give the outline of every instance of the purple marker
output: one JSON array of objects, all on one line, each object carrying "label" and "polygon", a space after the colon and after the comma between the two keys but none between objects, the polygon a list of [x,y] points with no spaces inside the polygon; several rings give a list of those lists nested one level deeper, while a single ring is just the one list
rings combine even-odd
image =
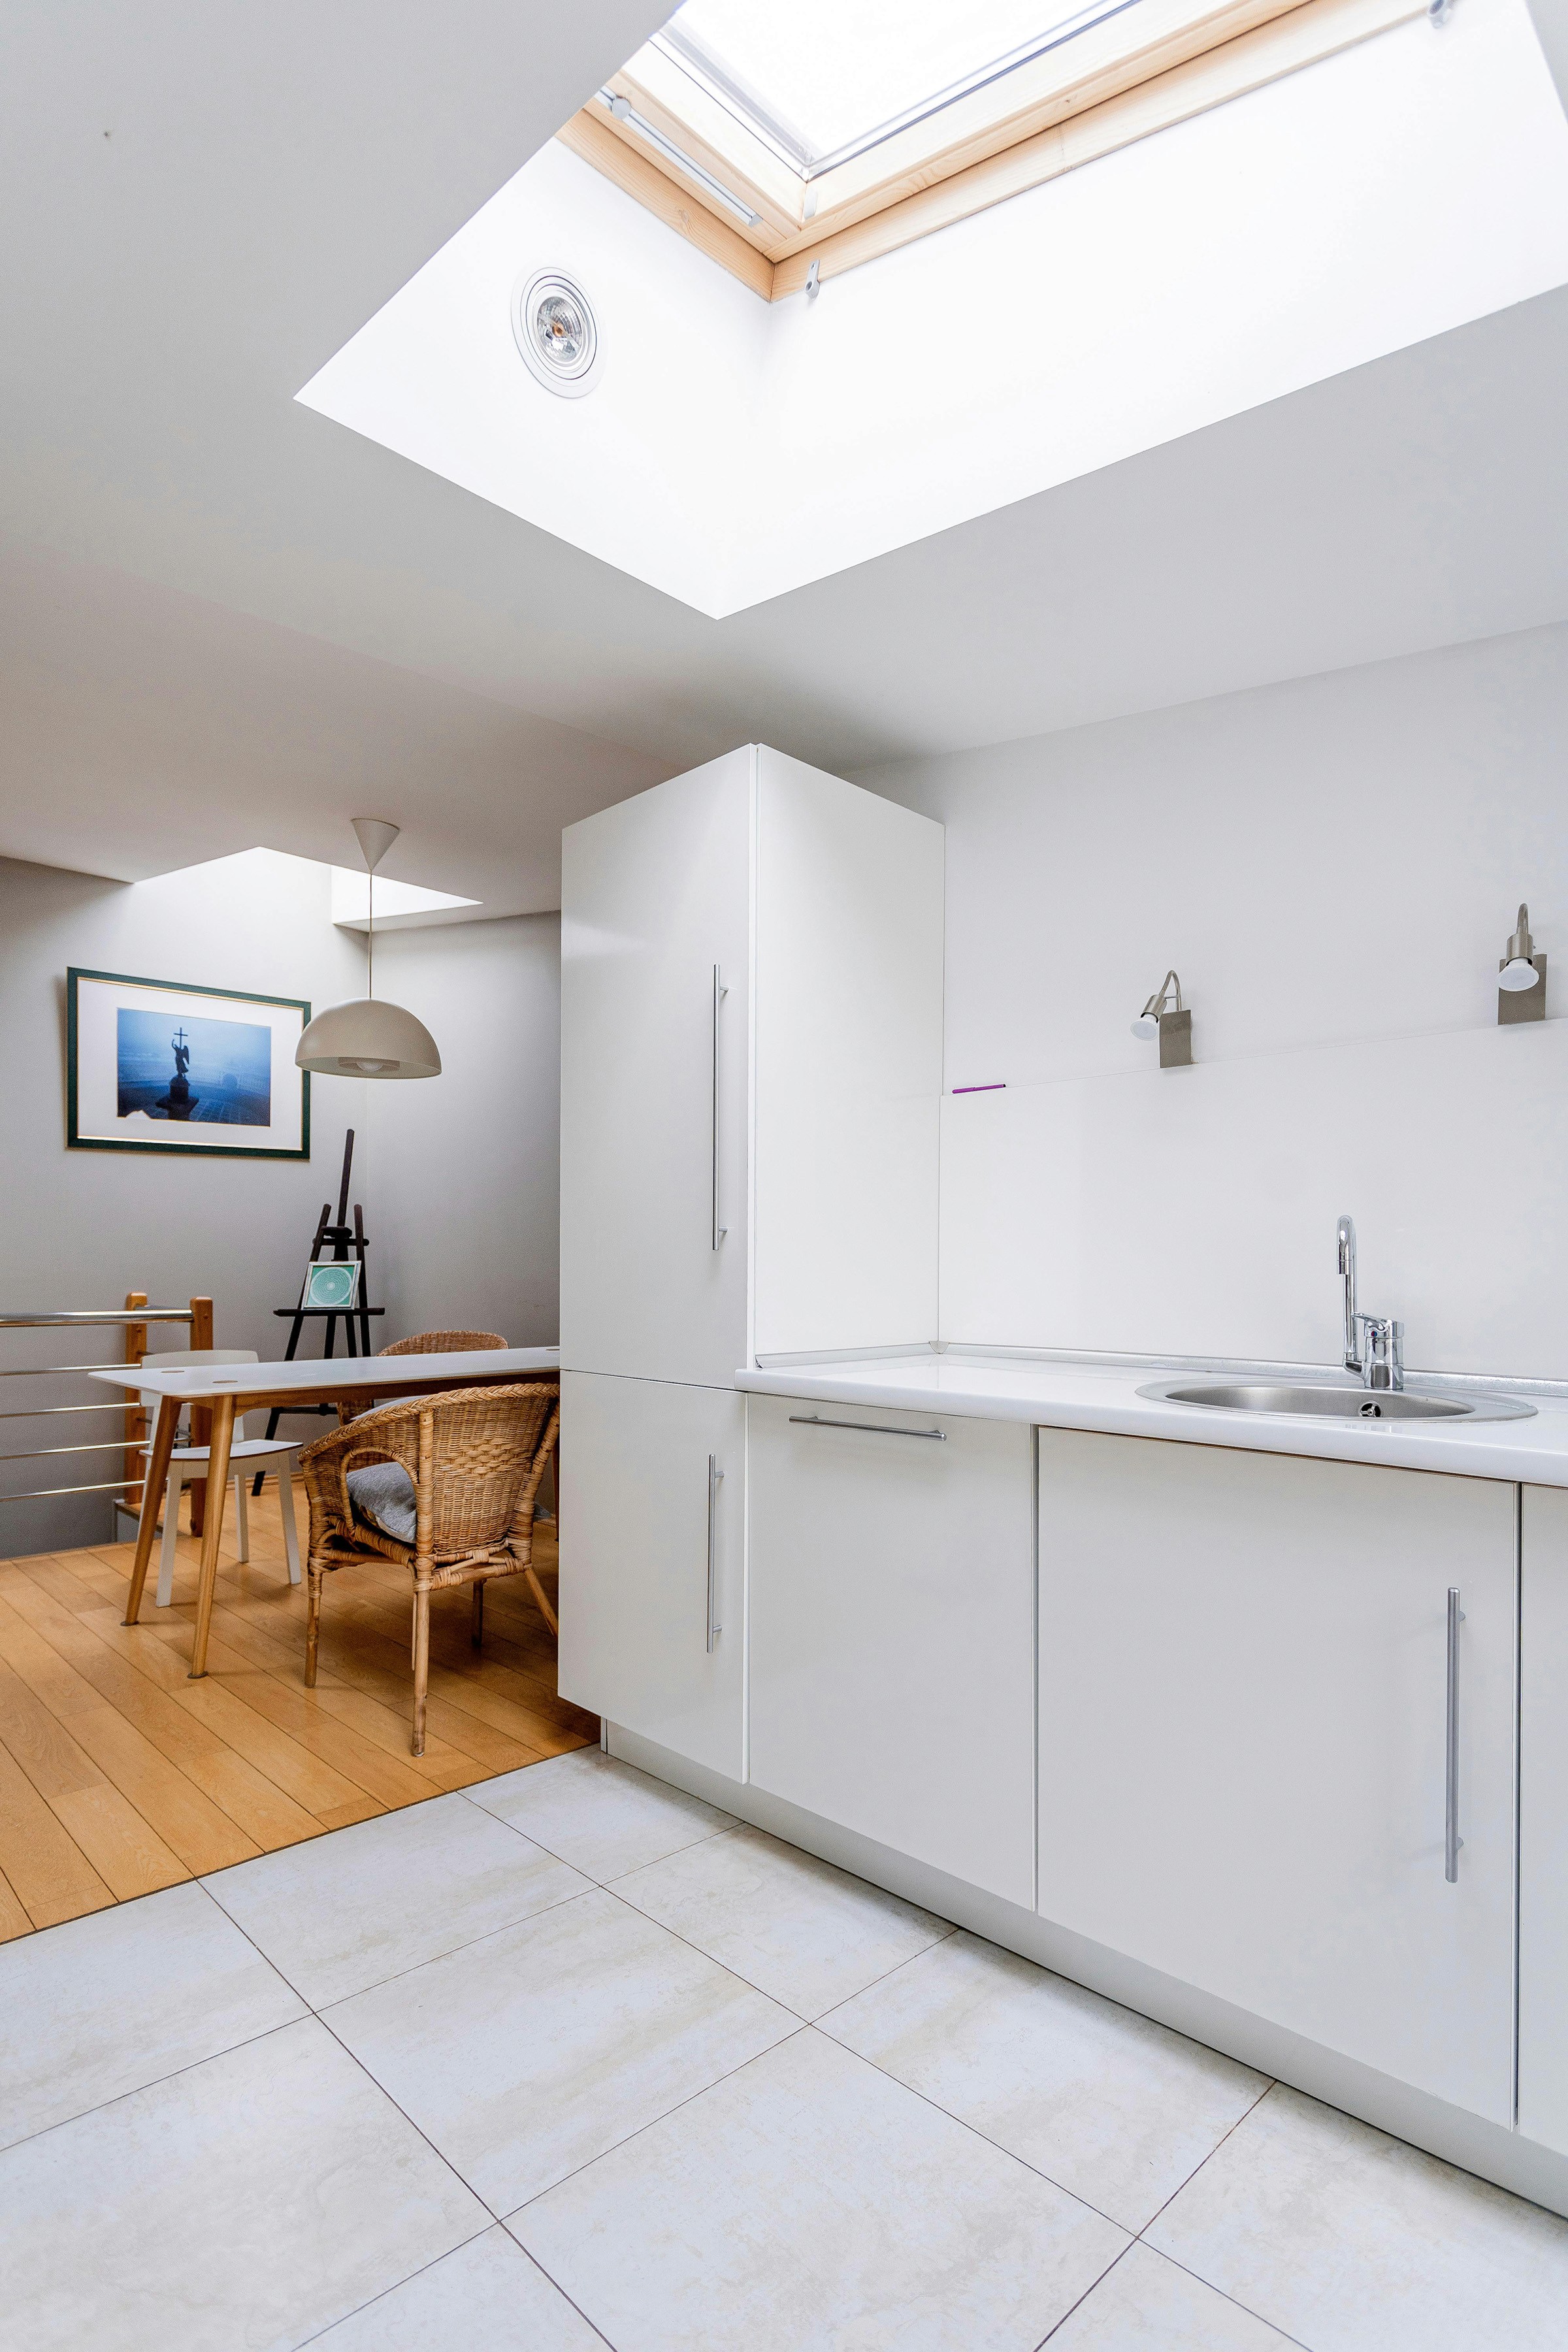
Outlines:
[{"label": "purple marker", "polygon": [[1005,1090],[1005,1082],[991,1082],[984,1084],[954,1087],[952,1091],[954,1096],[971,1094],[985,1091]]}]

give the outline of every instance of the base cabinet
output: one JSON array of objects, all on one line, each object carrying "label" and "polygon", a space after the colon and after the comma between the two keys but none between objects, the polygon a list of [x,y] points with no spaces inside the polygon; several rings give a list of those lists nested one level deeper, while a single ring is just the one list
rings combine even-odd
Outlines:
[{"label": "base cabinet", "polygon": [[1568,1490],[1525,1487],[1521,1498],[1519,2128],[1525,2137],[1568,2155]]},{"label": "base cabinet", "polygon": [[1019,1424],[752,1396],[749,1407],[751,1530],[751,1779],[755,1786],[1026,1907],[1033,1904],[1034,1770],[1034,1583],[1030,1430]]},{"label": "base cabinet", "polygon": [[[1516,1571],[1516,1489],[1487,1481],[1110,1435],[1039,1432],[1040,1722],[1038,1909],[1046,1917],[1505,2126],[1512,2121]],[[1449,1587],[1464,1613],[1456,1632],[1458,1864],[1447,1879]]]},{"label": "base cabinet", "polygon": [[569,1371],[563,1374],[559,1688],[563,1696],[731,1779],[743,1779],[745,1765],[745,1400],[731,1391]]}]

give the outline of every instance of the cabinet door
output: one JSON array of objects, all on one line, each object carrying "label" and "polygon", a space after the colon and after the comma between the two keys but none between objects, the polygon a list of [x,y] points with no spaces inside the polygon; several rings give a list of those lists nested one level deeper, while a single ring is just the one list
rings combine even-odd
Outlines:
[{"label": "cabinet door", "polygon": [[736,1392],[568,1372],[563,1375],[559,1688],[563,1696],[733,1779],[744,1778],[745,1460],[743,1401]]},{"label": "cabinet door", "polygon": [[1519,2129],[1531,2138],[1568,2154],[1568,1491],[1526,1487],[1521,1497]]},{"label": "cabinet door", "polygon": [[749,747],[567,828],[563,837],[563,1008],[561,1247],[563,1362],[576,1370],[725,1386],[747,1358],[750,890],[753,754]]},{"label": "cabinet door", "polygon": [[756,818],[754,1345],[762,1357],[929,1341],[937,1331],[939,1110],[942,1084],[943,830],[933,821],[760,746]]},{"label": "cabinet door", "polygon": [[[1514,1779],[1515,1488],[1499,1483],[1116,1436],[1041,1431],[1039,1444],[1040,1683],[1039,1910],[1049,1918],[1420,2088],[1506,2126],[1512,2116]],[[1448,1593],[1458,1588],[1457,1880],[1446,1879]]]},{"label": "cabinet door", "polygon": [[[1025,1906],[1033,1901],[1034,1755],[1034,1593],[1030,1431],[1016,1424],[752,1396],[749,1403],[751,1607],[751,1775],[756,1786]],[[882,1427],[823,1427],[826,1420]],[[940,1428],[942,1438],[900,1433]]]}]

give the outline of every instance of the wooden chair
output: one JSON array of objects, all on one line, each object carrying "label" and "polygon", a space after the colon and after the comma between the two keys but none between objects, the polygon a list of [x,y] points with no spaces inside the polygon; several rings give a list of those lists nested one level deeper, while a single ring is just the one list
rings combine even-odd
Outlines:
[{"label": "wooden chair", "polygon": [[[236,1500],[236,1529],[238,1563],[249,1561],[247,1482],[254,1472],[258,1488],[267,1467],[276,1469],[289,1580],[295,1586],[301,1580],[291,1475],[298,1447],[298,1441],[246,1438],[242,1416],[237,1423],[230,1454]],[[184,1485],[205,1478],[209,1459],[207,1447],[177,1444],[172,1455],[163,1507],[156,1606],[171,1605],[180,1497]],[[255,1349],[212,1349],[167,1350],[145,1354],[139,1360],[145,1370],[161,1370],[205,1365],[255,1363],[259,1360]],[[151,1391],[141,1392],[142,1406],[155,1417],[162,1399]],[[144,1458],[152,1448],[141,1448]]]},{"label": "wooden chair", "polygon": [[[493,1577],[522,1574],[552,1633],[559,1625],[532,1563],[532,1525],[535,1496],[559,1421],[558,1386],[550,1381],[457,1391],[383,1405],[306,1446],[300,1460],[310,1505],[306,1685],[315,1685],[323,1576],[347,1562],[381,1556],[408,1566],[414,1580],[413,1668],[415,1680],[412,1754],[424,1753],[428,1676],[430,1594],[467,1583],[473,1591],[471,1638],[476,1648],[482,1643],[484,1584]],[[401,1467],[406,1481],[376,1481],[384,1491],[372,1517],[364,1473],[389,1464]]]}]

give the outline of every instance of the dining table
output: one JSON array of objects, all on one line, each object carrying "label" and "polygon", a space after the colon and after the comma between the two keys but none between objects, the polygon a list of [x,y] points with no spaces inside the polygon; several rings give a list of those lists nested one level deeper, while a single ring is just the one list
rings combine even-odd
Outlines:
[{"label": "dining table", "polygon": [[553,1346],[310,1360],[224,1363],[146,1369],[134,1364],[95,1370],[89,1377],[160,1401],[143,1475],[136,1548],[124,1623],[136,1625],[181,1416],[190,1407],[207,1408],[211,1417],[199,1583],[190,1671],[192,1680],[205,1676],[235,1423],[250,1411],[274,1408],[285,1413],[330,1407],[364,1409],[373,1402],[473,1387],[503,1385],[559,1375],[560,1350]]}]

